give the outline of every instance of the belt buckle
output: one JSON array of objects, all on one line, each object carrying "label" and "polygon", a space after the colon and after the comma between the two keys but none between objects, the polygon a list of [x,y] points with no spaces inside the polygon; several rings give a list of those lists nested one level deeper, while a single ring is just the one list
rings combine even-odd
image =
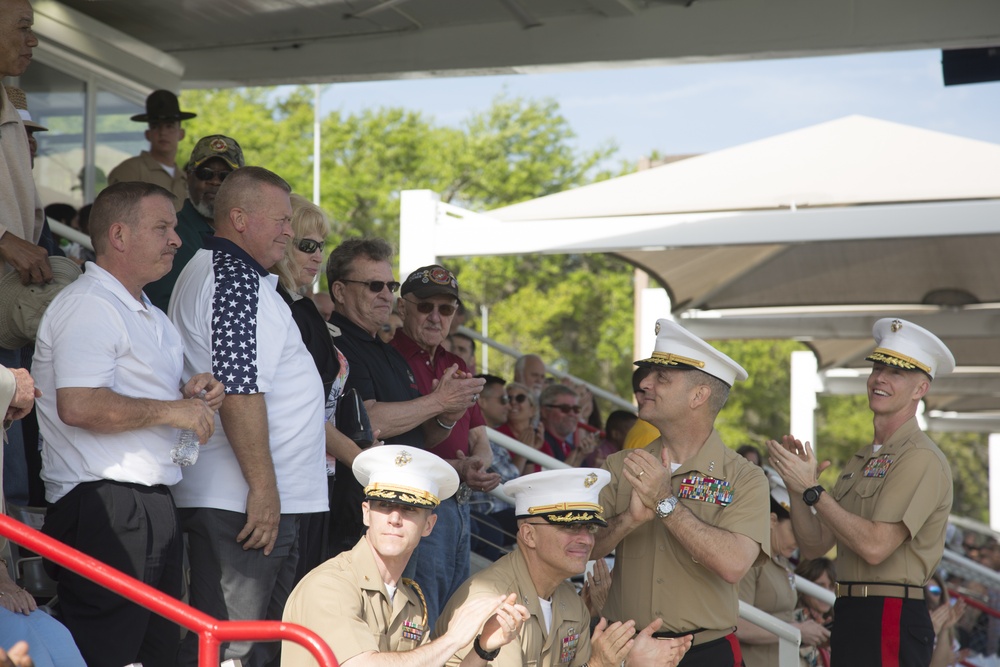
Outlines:
[{"label": "belt buckle", "polygon": [[835,593],[837,597],[849,597],[868,598],[868,584],[844,584],[837,582],[835,585]]},{"label": "belt buckle", "polygon": [[468,503],[472,494],[472,489],[466,483],[461,483],[458,490],[454,496],[457,504],[460,505],[464,505]]}]

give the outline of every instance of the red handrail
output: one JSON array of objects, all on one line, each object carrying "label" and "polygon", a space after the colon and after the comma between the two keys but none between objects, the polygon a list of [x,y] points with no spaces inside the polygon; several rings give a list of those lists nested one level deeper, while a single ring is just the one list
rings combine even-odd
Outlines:
[{"label": "red handrail", "polygon": [[128,575],[35,530],[5,515],[0,514],[0,534],[54,562],[198,634],[199,638],[199,667],[218,667],[219,642],[235,640],[288,640],[303,645],[317,660],[321,667],[339,667],[337,660],[329,646],[314,632],[299,625],[277,621],[220,621],[183,603]]}]

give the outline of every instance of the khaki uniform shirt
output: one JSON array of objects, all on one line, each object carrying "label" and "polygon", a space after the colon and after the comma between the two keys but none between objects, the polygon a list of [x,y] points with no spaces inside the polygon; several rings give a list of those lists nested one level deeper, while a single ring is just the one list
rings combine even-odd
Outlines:
[{"label": "khaki uniform shirt", "polygon": [[953,500],[952,475],[948,463],[940,449],[919,428],[915,418],[911,418],[894,432],[876,454],[871,444],[863,448],[848,462],[831,495],[847,511],[870,520],[888,523],[903,522],[911,536],[885,560],[877,565],[870,565],[845,545],[838,542],[838,580],[848,582],[888,582],[923,586],[942,557],[946,527]]},{"label": "khaki uniform shirt", "polygon": [[[44,215],[33,180],[30,152],[26,131],[18,111],[8,99],[5,88],[0,84],[0,236],[8,232],[21,239],[31,243],[37,243],[42,233]],[[0,261],[0,276],[13,269],[7,263]]]},{"label": "khaki uniform shirt", "polygon": [[[419,592],[406,583],[400,581],[392,603],[389,599],[367,540],[363,536],[353,549],[325,562],[305,576],[291,593],[284,609],[282,621],[299,624],[314,631],[328,643],[340,663],[364,652],[409,651],[428,641],[429,630],[426,626],[426,611]],[[282,642],[281,667],[317,667],[318,663],[306,649],[292,642]]]},{"label": "khaki uniform shirt", "polygon": [[179,212],[188,196],[187,179],[185,172],[178,164],[172,177],[162,165],[147,151],[142,151],[140,155],[125,160],[115,167],[108,175],[108,184],[112,185],[119,182],[139,181],[158,185],[173,193],[178,198],[175,202],[175,210]]},{"label": "khaki uniform shirt", "polygon": [[[634,619],[638,628],[643,628],[658,616],[665,621],[660,631],[683,632],[701,628],[716,631],[729,631],[735,627],[738,615],[738,586],[727,582],[694,560],[690,553],[671,535],[661,520],[655,518],[629,533],[616,547],[616,564],[612,574],[612,584],[603,613],[612,621]],[[769,497],[768,483],[762,470],[725,446],[717,431],[713,431],[699,452],[671,475],[672,488],[679,501],[701,521],[724,530],[745,535],[762,547],[756,565],[765,562],[770,552]],[[608,518],[628,511],[632,488],[621,472],[629,452],[623,451],[609,457],[603,466],[613,475],[611,481],[601,492],[600,501]],[[660,439],[643,448],[659,460],[662,448]],[[720,632],[695,634],[695,644],[717,638]]]},{"label": "khaki uniform shirt", "polygon": [[[790,570],[772,560],[761,565],[753,567],[742,579],[739,586],[739,599],[786,622],[792,622],[797,601],[797,596],[789,578]],[[752,644],[741,641],[741,649],[745,667],[774,667],[778,665],[778,643],[762,644]]]},{"label": "khaki uniform shirt", "polygon": [[[497,658],[489,663],[492,667],[554,667],[564,665],[568,667],[583,665],[590,657],[590,614],[581,598],[570,584],[562,582],[552,595],[552,616],[551,631],[547,631],[539,599],[528,571],[527,564],[519,550],[515,550],[492,565],[474,575],[463,584],[450,599],[439,617],[435,629],[435,636],[441,636],[447,631],[449,620],[460,606],[471,599],[517,593],[518,603],[523,605],[530,611],[530,618],[523,624],[518,641],[514,641],[502,647]],[[471,643],[447,661],[450,666],[459,665],[464,657],[473,650]]]}]

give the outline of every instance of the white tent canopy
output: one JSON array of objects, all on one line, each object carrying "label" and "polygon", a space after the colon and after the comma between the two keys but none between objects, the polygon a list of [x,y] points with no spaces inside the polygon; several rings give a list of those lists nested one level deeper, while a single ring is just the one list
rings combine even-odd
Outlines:
[{"label": "white tent canopy", "polygon": [[995,367],[1000,326],[1000,181],[1000,146],[863,117],[853,116],[500,209],[481,215],[438,202],[431,192],[404,192],[400,259],[404,271],[442,256],[538,252],[556,253],[613,252],[651,273],[667,287],[675,315],[686,315],[685,324],[707,337],[740,338],[748,325],[767,330],[767,336],[813,341],[824,365],[855,365],[876,318],[912,309],[914,318],[945,318],[951,323],[942,338],[962,353],[962,363],[982,368],[992,379],[975,403],[1000,406],[1000,375]]},{"label": "white tent canopy", "polygon": [[855,115],[567,191],[492,211],[491,215],[503,220],[539,220],[733,211],[752,211],[993,198],[1000,197],[1000,145]]}]

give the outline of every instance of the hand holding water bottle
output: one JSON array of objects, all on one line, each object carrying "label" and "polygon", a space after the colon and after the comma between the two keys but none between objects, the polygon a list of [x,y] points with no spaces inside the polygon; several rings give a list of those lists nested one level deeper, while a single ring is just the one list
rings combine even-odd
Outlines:
[{"label": "hand holding water bottle", "polygon": [[224,397],[224,386],[213,378],[210,374],[205,373],[193,377],[182,390],[187,400],[178,402],[183,413],[179,424],[180,428],[177,445],[170,451],[173,462],[181,466],[190,466],[196,462],[199,454],[199,446],[207,441],[214,431],[215,423],[214,416]]}]

